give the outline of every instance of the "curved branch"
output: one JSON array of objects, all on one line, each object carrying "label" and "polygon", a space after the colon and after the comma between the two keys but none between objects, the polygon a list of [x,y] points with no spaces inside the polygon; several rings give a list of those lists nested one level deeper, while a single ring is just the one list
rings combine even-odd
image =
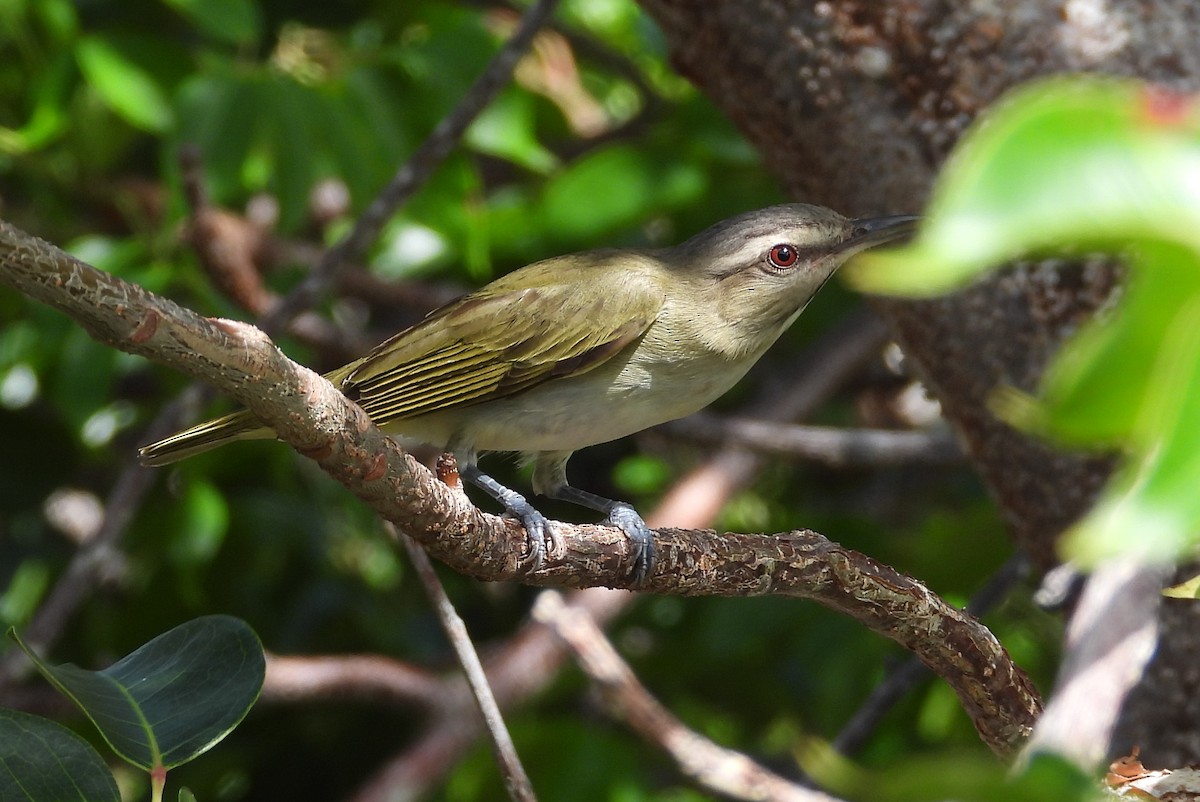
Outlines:
[{"label": "curved branch", "polygon": [[[209,319],[80,262],[59,249],[0,222],[0,281],[65,312],[101,342],[151,359],[208,382],[241,403],[288,443],[454,569],[483,580],[511,580],[564,587],[630,587],[631,556],[626,538],[617,528],[554,523],[564,547],[533,572],[522,557],[526,536],[519,523],[479,511],[460,493],[446,486],[371,423],[365,413],[320,376],[290,360],[259,330],[242,323]],[[915,580],[805,529],[777,535],[718,534],[707,530],[663,530],[657,532],[658,561],[655,573],[638,589],[660,593],[738,596],[774,594],[811,598],[849,615],[907,647],[953,686],[984,740],[997,752],[1008,754],[1025,739],[1041,707],[1035,689],[988,630],[970,616],[948,605]]]}]

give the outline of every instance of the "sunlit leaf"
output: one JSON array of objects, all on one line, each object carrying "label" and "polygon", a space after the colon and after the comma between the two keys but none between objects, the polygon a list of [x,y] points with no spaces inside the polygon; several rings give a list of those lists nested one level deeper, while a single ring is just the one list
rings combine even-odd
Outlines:
[{"label": "sunlit leaf", "polygon": [[1067,534],[1063,549],[1070,556],[1088,564],[1117,555],[1137,555],[1156,560],[1170,559],[1190,548],[1200,535],[1200,448],[1200,366],[1200,293],[1174,315],[1166,337],[1160,343],[1148,399],[1140,415],[1132,441],[1130,458],[1119,470],[1109,489],[1088,516]]},{"label": "sunlit leaf", "polygon": [[1131,256],[1132,265],[1118,305],[1088,322],[1061,350],[1044,376],[1038,407],[1037,429],[1063,443],[1075,446],[1119,447],[1129,442],[1146,405],[1164,390],[1154,373],[1161,367],[1155,357],[1169,332],[1183,313],[1181,307],[1200,294],[1200,254],[1180,244],[1163,241],[1143,241]]},{"label": "sunlit leaf", "polygon": [[1174,598],[1187,599],[1191,600],[1200,598],[1200,575],[1196,575],[1185,581],[1172,586],[1163,591],[1163,595]]},{"label": "sunlit leaf", "polygon": [[547,173],[557,164],[557,158],[539,142],[535,135],[534,118],[534,99],[527,94],[510,91],[501,94],[475,121],[467,131],[465,139],[467,143],[480,152],[503,158],[537,173]]},{"label": "sunlit leaf", "polygon": [[94,36],[80,39],[75,48],[76,58],[82,72],[104,101],[112,110],[136,127],[159,133],[170,127],[173,117],[168,101],[153,77],[138,65],[114,43],[101,37]]},{"label": "sunlit leaf", "polygon": [[926,293],[947,289],[1019,255],[1074,247],[1100,248],[1125,256],[1129,274],[1115,306],[1088,323],[1050,364],[1037,400],[1000,387],[995,408],[1012,422],[1071,445],[1113,450],[1125,458],[1092,512],[1063,538],[1065,554],[1086,564],[1121,554],[1162,561],[1179,557],[1200,539],[1200,388],[1200,126],[1197,100],[1129,80],[1071,77],[1041,82],[1000,103],[964,140],[936,187],[928,218],[912,246],[866,256],[853,272],[854,280],[870,289],[902,293]]},{"label": "sunlit leaf", "polygon": [[543,201],[543,213],[554,231],[563,237],[579,237],[598,236],[604,232],[639,219],[654,204],[656,193],[654,170],[637,150],[628,146],[617,146],[595,151],[568,166],[548,182]]}]

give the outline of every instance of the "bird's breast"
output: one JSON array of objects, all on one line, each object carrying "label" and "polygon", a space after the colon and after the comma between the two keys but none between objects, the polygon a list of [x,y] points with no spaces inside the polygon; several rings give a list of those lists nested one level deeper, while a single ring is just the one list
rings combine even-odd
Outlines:
[{"label": "bird's breast", "polygon": [[551,380],[514,396],[397,421],[388,427],[390,432],[430,442],[440,447],[454,441],[480,451],[570,451],[620,438],[700,410],[725,392],[745,371],[731,373],[728,365],[710,364],[703,360],[660,359],[650,353],[614,360],[584,374]]}]

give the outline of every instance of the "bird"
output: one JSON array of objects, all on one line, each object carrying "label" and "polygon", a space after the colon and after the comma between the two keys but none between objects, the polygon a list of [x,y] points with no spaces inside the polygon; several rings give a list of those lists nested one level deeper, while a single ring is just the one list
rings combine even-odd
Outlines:
[{"label": "bird", "polygon": [[[751,211],[717,223],[673,247],[653,249],[604,249],[555,257],[529,264],[437,309],[352,362],[324,375],[386,432],[404,442],[424,442],[455,454],[462,476],[520,520],[527,533],[526,563],[536,571],[562,544],[545,517],[522,494],[501,484],[477,466],[480,453],[517,452],[533,464],[532,488],[536,494],[596,510],[630,539],[632,586],[643,584],[653,571],[656,559],[652,532],[632,505],[577,488],[567,481],[566,464],[574,451],[620,438],[701,410],[734,386],[801,313],[840,265],[862,250],[906,237],[919,218],[905,215],[851,219],[822,206],[792,202]],[[142,464],[159,467],[240,440],[275,438],[275,434],[244,409],[197,425],[139,449]]]}]

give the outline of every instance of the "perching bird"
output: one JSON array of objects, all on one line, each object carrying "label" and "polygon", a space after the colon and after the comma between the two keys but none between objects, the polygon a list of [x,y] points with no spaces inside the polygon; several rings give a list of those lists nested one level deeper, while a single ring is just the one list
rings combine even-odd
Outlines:
[{"label": "perching bird", "polygon": [[[385,433],[427,443],[455,453],[463,477],[505,506],[527,529],[530,564],[536,569],[559,546],[546,520],[525,498],[478,470],[480,452],[521,452],[533,461],[533,491],[602,512],[631,538],[633,582],[644,581],[654,566],[652,533],[633,507],[568,485],[565,468],[569,456],[580,448],[613,440],[700,410],[732,387],[794,321],[833,272],[856,252],[903,237],[912,230],[916,217],[898,216],[852,220],[817,205],[789,204],[753,211],[716,224],[679,245],[657,250],[601,250],[558,257],[528,265],[436,310],[354,362],[326,374],[326,378],[360,406]],[[145,465],[164,465],[234,441],[275,437],[246,410],[195,426],[140,449]]]}]

